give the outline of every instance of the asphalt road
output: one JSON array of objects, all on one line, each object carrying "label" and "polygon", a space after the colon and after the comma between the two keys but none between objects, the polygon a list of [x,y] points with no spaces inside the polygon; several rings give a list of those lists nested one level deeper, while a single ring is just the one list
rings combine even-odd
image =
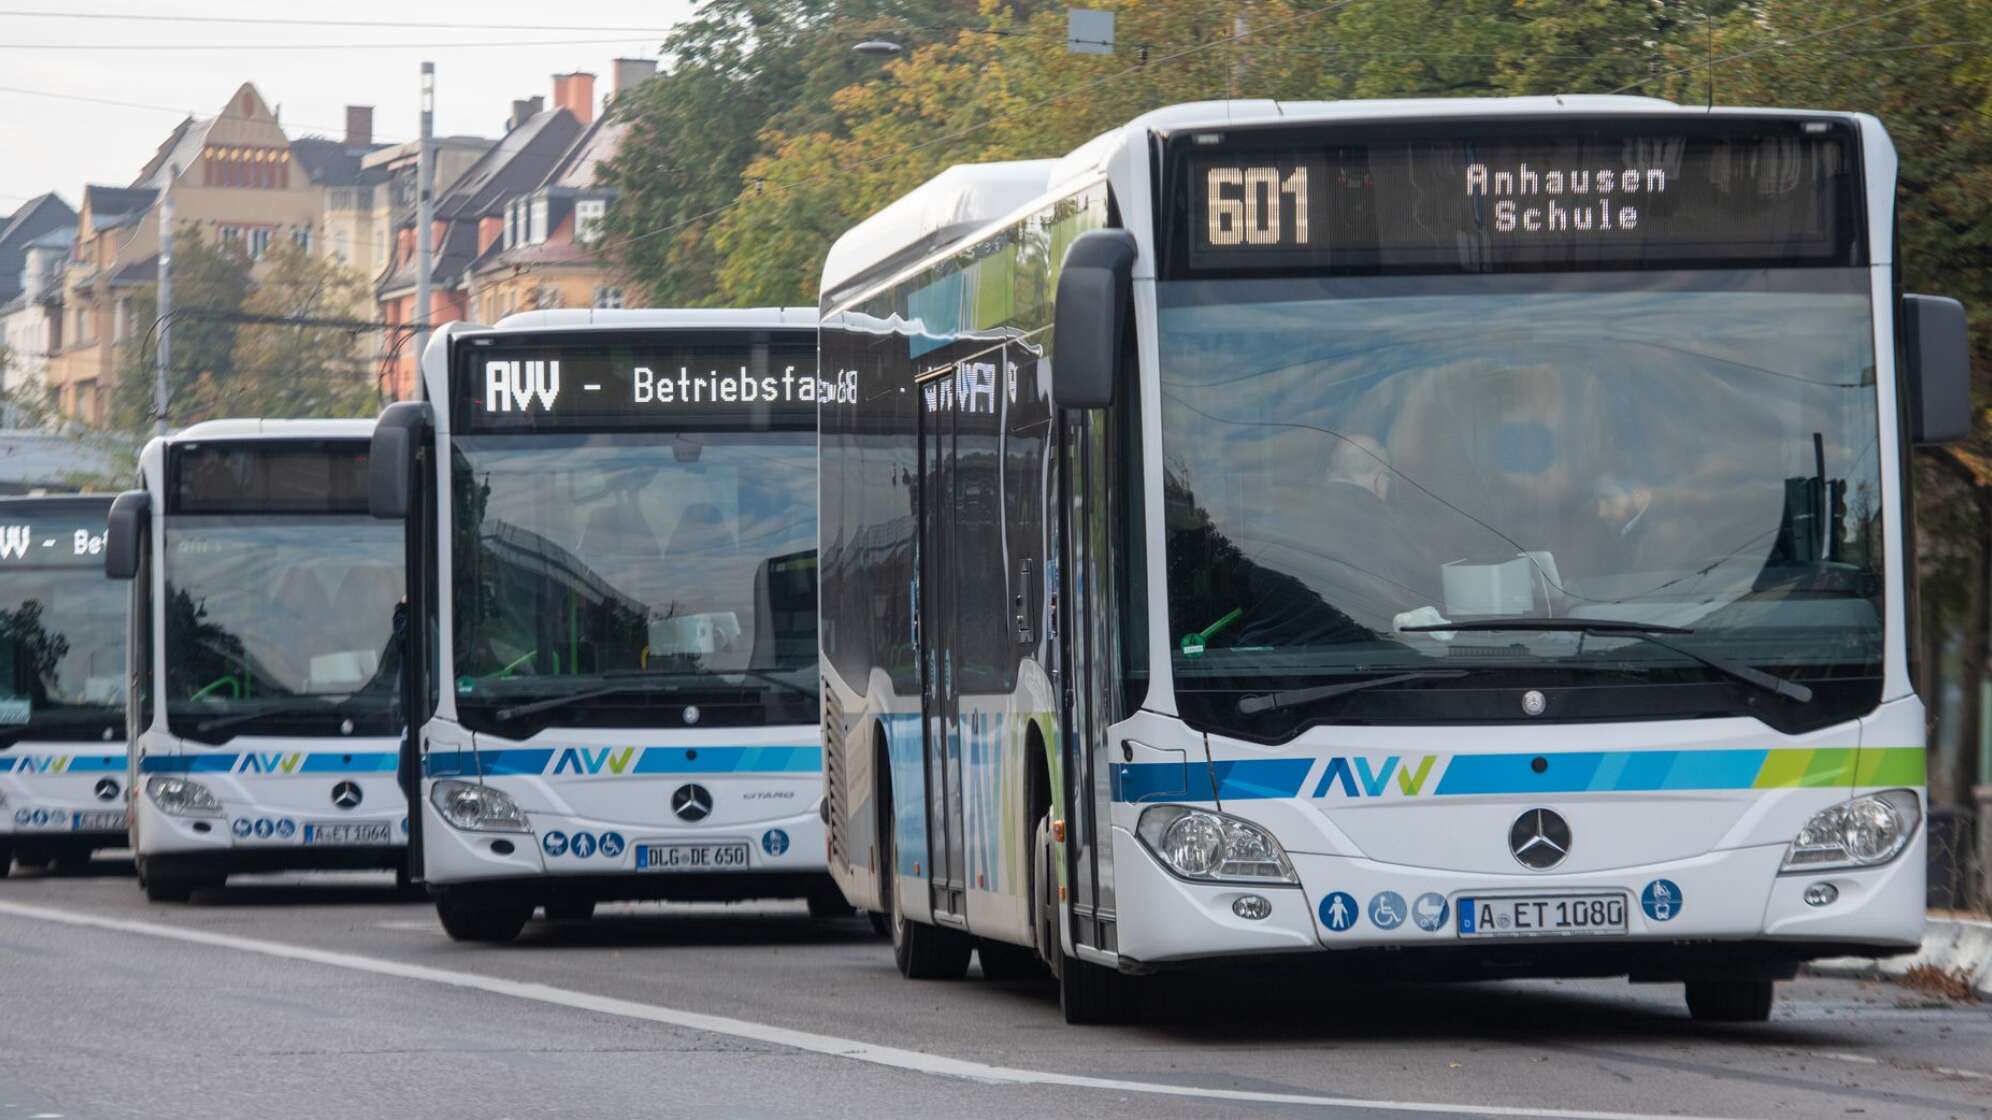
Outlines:
[{"label": "asphalt road", "polygon": [[1116,1028],[1067,1028],[1045,984],[907,983],[862,919],[812,923],[798,906],[618,906],[589,923],[534,923],[515,946],[465,948],[446,939],[426,902],[399,899],[384,875],[256,877],[179,906],[149,906],[117,862],[83,876],[17,876],[0,883],[0,1119],[187,1116],[213,1120],[331,1117],[945,1117],[1470,1116],[1975,1117],[1992,1115],[1992,1007],[1944,1002],[1888,985],[1811,978],[1784,985],[1772,1024],[1718,1027],[1690,1023],[1676,986],[1634,987],[1621,982],[1522,982],[1445,986],[1356,986],[1284,974],[1175,985],[1157,995],[1148,1023]]}]

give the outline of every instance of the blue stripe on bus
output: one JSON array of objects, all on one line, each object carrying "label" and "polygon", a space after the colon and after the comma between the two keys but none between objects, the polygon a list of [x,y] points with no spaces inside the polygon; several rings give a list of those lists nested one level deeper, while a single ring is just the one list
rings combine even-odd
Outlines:
[{"label": "blue stripe on bus", "polygon": [[1540,774],[1531,767],[1536,756],[1528,753],[1453,756],[1435,791],[1435,796],[1496,794],[1602,792],[1642,792],[1752,789],[1768,752],[1761,749],[1721,749],[1562,753],[1553,756],[1553,764]]},{"label": "blue stripe on bus", "polygon": [[140,759],[140,771],[147,773],[204,773],[227,772],[234,767],[240,756],[233,754],[165,755],[148,754]]},{"label": "blue stripe on bus", "polygon": [[[818,773],[821,769],[821,747],[814,745],[646,747],[625,773],[631,775],[763,773]],[[537,775],[549,773],[564,748],[509,748],[496,750],[431,752],[425,759],[424,770],[428,777]],[[566,748],[594,752],[605,748]],[[603,770],[598,776],[615,776]]]}]

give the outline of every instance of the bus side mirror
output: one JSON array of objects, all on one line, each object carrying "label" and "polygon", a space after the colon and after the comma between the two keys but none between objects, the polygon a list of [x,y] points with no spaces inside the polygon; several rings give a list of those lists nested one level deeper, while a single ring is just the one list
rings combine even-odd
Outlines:
[{"label": "bus side mirror", "polygon": [[1113,403],[1117,370],[1124,348],[1136,245],[1133,235],[1124,229],[1092,230],[1077,237],[1068,250],[1057,282],[1052,365],[1052,396],[1057,407],[1076,409],[1107,408]]},{"label": "bus side mirror", "polygon": [[403,520],[409,515],[414,482],[415,458],[422,434],[433,416],[428,402],[404,401],[389,405],[379,417],[370,444],[368,462],[368,491],[370,512],[376,519]]},{"label": "bus side mirror", "polygon": [[1960,302],[1944,297],[1909,294],[1902,298],[1902,335],[1905,341],[1906,375],[1903,379],[1909,393],[1911,435],[1915,445],[1932,445],[1954,442],[1970,434],[1972,426],[1971,371],[1967,318]]},{"label": "bus side mirror", "polygon": [[145,525],[150,514],[151,496],[141,489],[120,493],[114,500],[108,514],[105,550],[105,569],[108,579],[129,580],[136,578],[141,560],[140,549]]}]

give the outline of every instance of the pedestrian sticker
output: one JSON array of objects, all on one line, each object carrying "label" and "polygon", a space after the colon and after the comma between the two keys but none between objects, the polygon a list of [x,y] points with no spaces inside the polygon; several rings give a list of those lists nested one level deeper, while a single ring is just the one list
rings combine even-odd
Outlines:
[{"label": "pedestrian sticker", "polygon": [[1412,905],[1411,917],[1417,928],[1428,932],[1439,931],[1446,925],[1449,907],[1446,897],[1436,892],[1428,892],[1419,896]]},{"label": "pedestrian sticker", "polygon": [[1395,891],[1386,890],[1373,895],[1368,908],[1368,915],[1372,923],[1380,929],[1388,930],[1396,928],[1403,923],[1406,917],[1406,909],[1403,897]]},{"label": "pedestrian sticker", "polygon": [[1683,896],[1681,889],[1676,883],[1666,879],[1657,879],[1647,884],[1641,894],[1642,909],[1648,918],[1657,922],[1669,921],[1678,916],[1682,908]]},{"label": "pedestrian sticker", "polygon": [[577,831],[571,838],[571,852],[575,857],[584,859],[593,856],[596,846],[594,835],[584,831]]},{"label": "pedestrian sticker", "polygon": [[1324,896],[1319,906],[1320,920],[1327,929],[1333,932],[1344,932],[1355,924],[1360,914],[1359,906],[1352,895],[1337,891]]}]

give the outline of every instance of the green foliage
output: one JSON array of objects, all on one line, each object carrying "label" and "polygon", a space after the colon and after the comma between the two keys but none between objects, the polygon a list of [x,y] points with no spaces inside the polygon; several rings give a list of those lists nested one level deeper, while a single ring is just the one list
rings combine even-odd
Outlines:
[{"label": "green foliage", "polygon": [[[254,265],[238,249],[210,242],[191,223],[175,234],[173,292],[177,313],[171,325],[168,418],[174,428],[225,416],[356,417],[375,415],[380,405],[371,374],[371,336],[343,327],[263,319],[371,321],[370,293],[364,277],[282,240],[272,245],[262,262]],[[147,286],[131,296],[132,319],[149,327],[121,344],[118,377],[111,401],[111,427],[133,434],[149,431],[154,418],[157,301],[155,287]]]}]

